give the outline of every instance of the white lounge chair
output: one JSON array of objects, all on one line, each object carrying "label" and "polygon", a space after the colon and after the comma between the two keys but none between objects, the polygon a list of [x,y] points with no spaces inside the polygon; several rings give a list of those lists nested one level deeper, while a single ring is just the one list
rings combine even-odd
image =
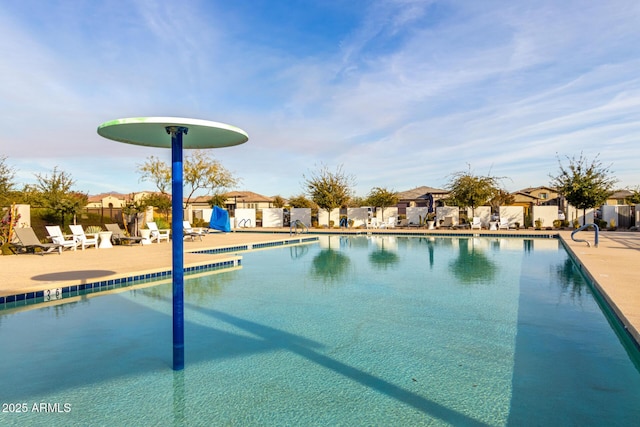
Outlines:
[{"label": "white lounge chair", "polygon": [[61,226],[45,226],[46,229],[53,243],[60,245],[66,249],[70,249],[75,251],[78,245],[78,243],[73,236],[69,239],[65,237],[60,227]]},{"label": "white lounge chair", "polygon": [[151,229],[150,239],[153,243],[154,240],[159,243],[163,240],[169,241],[170,233],[170,229],[159,229],[155,222],[147,222],[147,226],[150,231]]},{"label": "white lounge chair", "polygon": [[507,229],[507,231],[510,227],[508,218],[502,218],[501,216],[500,221],[498,227],[498,229]]},{"label": "white lounge chair", "polygon": [[87,237],[81,225],[70,225],[69,227],[73,234],[73,236],[79,246],[80,246],[84,251],[85,247],[93,245],[96,248],[98,248],[98,238],[95,234],[93,238]]},{"label": "white lounge chair", "polygon": [[472,219],[472,221],[470,224],[471,229],[482,229],[482,225],[480,217],[475,217],[475,215]]},{"label": "white lounge chair", "polygon": [[190,221],[183,221],[183,225],[184,239],[191,238],[192,242],[195,238],[195,237],[199,237],[200,241],[202,241],[202,236],[206,233],[200,229],[197,230],[193,228],[189,222]]},{"label": "white lounge chair", "polygon": [[378,222],[376,218],[371,218],[369,222],[367,224],[366,228],[371,228],[375,229],[379,228]]},{"label": "white lounge chair", "polygon": [[395,217],[389,217],[386,222],[381,222],[380,227],[381,228],[395,228],[396,222],[396,221]]}]

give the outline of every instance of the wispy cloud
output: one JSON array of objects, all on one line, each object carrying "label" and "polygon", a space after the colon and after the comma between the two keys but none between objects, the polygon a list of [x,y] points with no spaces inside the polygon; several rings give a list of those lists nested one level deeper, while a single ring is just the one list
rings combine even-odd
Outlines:
[{"label": "wispy cloud", "polygon": [[[0,118],[15,131],[1,135],[2,151],[21,171],[21,177],[58,165],[73,174],[80,187],[90,192],[141,188],[134,166],[150,154],[168,156],[166,152],[119,144],[101,139],[94,131],[100,122],[119,117],[147,115],[194,117],[228,122],[249,131],[250,141],[243,146],[214,152],[216,156],[243,179],[243,187],[263,194],[299,194],[301,177],[315,164],[342,165],[358,179],[357,193],[364,195],[374,186],[386,186],[401,190],[420,185],[444,186],[450,173],[471,167],[478,172],[511,177],[505,184],[510,190],[548,183],[548,174],[557,170],[557,157],[582,152],[611,164],[622,185],[639,184],[636,162],[640,132],[638,58],[640,4],[629,0],[606,2],[549,1],[499,2],[388,0],[371,2],[293,3],[280,10],[277,2],[182,2],[143,0],[132,2],[81,2],[73,8],[53,3],[35,7],[27,1],[0,7],[0,46],[5,58],[0,65]],[[85,167],[100,157],[101,168]]]}]

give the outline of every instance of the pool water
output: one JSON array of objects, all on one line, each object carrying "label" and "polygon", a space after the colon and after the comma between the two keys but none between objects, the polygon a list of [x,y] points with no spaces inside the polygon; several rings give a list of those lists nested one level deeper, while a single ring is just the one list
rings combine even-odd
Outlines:
[{"label": "pool water", "polygon": [[637,348],[608,321],[584,279],[556,239],[485,239],[382,236],[322,237],[319,243],[244,253],[243,269],[188,279],[185,285],[186,321],[186,370],[171,371],[171,284],[162,284],[43,308],[0,312],[1,425],[296,425],[491,425],[635,425],[640,417],[640,359]]}]

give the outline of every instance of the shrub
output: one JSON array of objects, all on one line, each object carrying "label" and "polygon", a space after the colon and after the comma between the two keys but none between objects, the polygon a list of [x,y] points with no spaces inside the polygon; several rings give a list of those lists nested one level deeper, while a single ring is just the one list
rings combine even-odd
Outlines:
[{"label": "shrub", "polygon": [[168,221],[160,217],[154,217],[154,221],[160,230],[161,229],[170,229],[171,227],[171,223]]},{"label": "shrub", "polygon": [[93,234],[98,233],[103,231],[102,227],[97,225],[92,225],[87,227],[86,226],[85,233],[88,234]]},{"label": "shrub", "polygon": [[208,222],[201,218],[193,218],[192,226],[198,228],[209,227],[209,222]]}]

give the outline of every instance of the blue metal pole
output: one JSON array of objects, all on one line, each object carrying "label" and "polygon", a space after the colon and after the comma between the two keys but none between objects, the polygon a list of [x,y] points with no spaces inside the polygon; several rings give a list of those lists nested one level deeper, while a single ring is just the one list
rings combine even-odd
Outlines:
[{"label": "blue metal pole", "polygon": [[173,369],[177,371],[184,369],[184,267],[183,244],[183,141],[183,135],[189,130],[185,127],[171,126],[166,128],[172,139],[172,254],[173,266],[172,271],[173,289]]}]

